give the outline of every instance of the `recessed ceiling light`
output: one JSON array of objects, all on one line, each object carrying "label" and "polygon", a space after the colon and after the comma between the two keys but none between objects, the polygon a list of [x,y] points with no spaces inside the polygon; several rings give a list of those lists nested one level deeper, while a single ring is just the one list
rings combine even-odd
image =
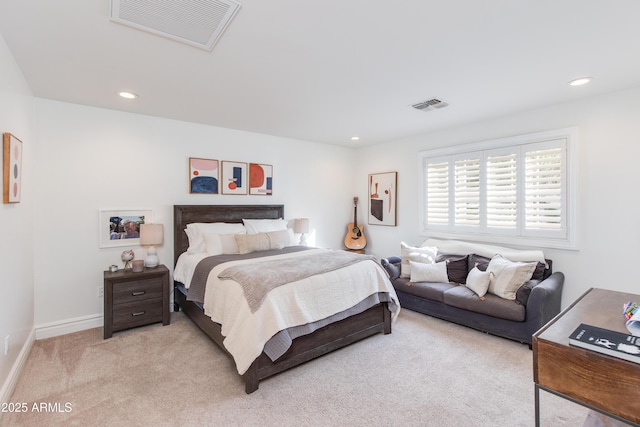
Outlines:
[{"label": "recessed ceiling light", "polygon": [[352,136],[351,139],[353,141],[358,141],[360,138],[357,136]]},{"label": "recessed ceiling light", "polygon": [[134,93],[125,91],[122,91],[118,92],[119,97],[120,96],[127,99],[134,99],[138,97],[138,95]]},{"label": "recessed ceiling light", "polygon": [[583,85],[588,83],[593,79],[590,77],[581,77],[583,78],[578,78],[573,80],[569,82],[569,85],[574,86],[578,86]]}]

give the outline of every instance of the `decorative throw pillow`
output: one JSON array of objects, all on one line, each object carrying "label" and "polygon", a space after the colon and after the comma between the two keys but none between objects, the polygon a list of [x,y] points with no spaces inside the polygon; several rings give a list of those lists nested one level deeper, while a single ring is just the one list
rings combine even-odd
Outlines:
[{"label": "decorative throw pillow", "polygon": [[206,247],[206,251],[208,255],[212,256],[216,255],[220,255],[224,253],[223,250],[220,234],[208,233],[204,233],[203,237]]},{"label": "decorative throw pillow", "polygon": [[436,261],[437,262],[445,261],[447,264],[447,273],[450,282],[462,284],[466,283],[466,279],[468,271],[468,255],[438,254]]},{"label": "decorative throw pillow", "polygon": [[516,292],[516,301],[522,305],[527,305],[530,294],[533,288],[539,284],[541,280],[531,279],[518,288]]},{"label": "decorative throw pillow", "polygon": [[537,262],[526,263],[522,262],[513,262],[506,259],[500,255],[496,255],[491,260],[486,270],[493,273],[489,286],[488,292],[505,299],[511,300],[515,300],[517,290],[526,282],[531,279],[537,265]]},{"label": "decorative throw pillow", "polygon": [[481,298],[485,296],[488,290],[491,278],[493,273],[489,271],[482,271],[476,267],[475,267],[468,273],[465,286],[469,289],[475,293]]},{"label": "decorative throw pillow", "polygon": [[381,260],[381,264],[386,271],[388,275],[390,280],[392,281],[396,279],[400,276],[400,272],[398,267],[392,263],[390,259],[384,258],[382,259]]},{"label": "decorative throw pillow", "polygon": [[259,233],[257,234],[235,235],[236,240],[240,254],[245,254],[254,252],[258,251],[262,251],[270,249],[270,241],[266,233]]},{"label": "decorative throw pillow", "polygon": [[221,242],[222,250],[222,254],[239,254],[239,250],[237,242],[235,238],[235,234],[220,234],[219,237]]},{"label": "decorative throw pillow", "polygon": [[447,275],[447,269],[446,262],[441,262],[432,264],[410,261],[411,268],[410,279],[411,282],[425,282],[444,283],[448,283],[449,279]]},{"label": "decorative throw pillow", "polygon": [[287,246],[289,246],[290,242],[290,237],[289,232],[285,229],[286,230],[273,231],[265,233],[269,239],[270,243],[270,249],[281,249]]},{"label": "decorative throw pillow", "polygon": [[406,278],[410,278],[411,274],[411,270],[410,261],[432,264],[434,263],[437,255],[437,247],[412,247],[401,241],[401,277]]}]

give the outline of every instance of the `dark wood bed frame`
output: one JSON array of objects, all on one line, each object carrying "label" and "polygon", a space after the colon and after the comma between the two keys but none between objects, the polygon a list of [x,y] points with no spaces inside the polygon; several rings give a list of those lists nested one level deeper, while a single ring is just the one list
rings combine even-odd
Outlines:
[{"label": "dark wood bed frame", "polygon": [[[243,377],[246,393],[252,393],[258,389],[261,380],[378,333],[391,334],[391,315],[386,303],[375,306],[361,313],[328,325],[310,334],[296,338],[287,352],[274,362],[264,352],[255,360]],[[184,230],[187,224],[197,222],[220,222],[239,223],[244,219],[273,219],[284,218],[284,205],[174,205],[174,265],[180,254],[188,249],[188,240]],[[220,324],[214,322],[194,303],[186,300],[183,294],[176,289],[174,293],[175,311],[180,309],[214,341],[226,352],[223,341]]]}]

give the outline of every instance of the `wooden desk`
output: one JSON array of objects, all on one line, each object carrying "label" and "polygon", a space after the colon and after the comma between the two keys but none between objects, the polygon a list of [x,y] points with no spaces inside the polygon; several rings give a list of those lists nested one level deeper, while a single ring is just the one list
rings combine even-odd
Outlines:
[{"label": "wooden desk", "polygon": [[629,301],[640,302],[639,295],[592,288],[535,334],[533,338],[533,362],[535,389],[535,406],[536,426],[540,426],[539,389],[543,390],[578,403],[621,421],[638,426],[640,422],[640,364],[635,363],[585,349],[569,345],[568,336],[582,323],[629,334],[625,324],[625,319],[622,313],[623,305]]}]

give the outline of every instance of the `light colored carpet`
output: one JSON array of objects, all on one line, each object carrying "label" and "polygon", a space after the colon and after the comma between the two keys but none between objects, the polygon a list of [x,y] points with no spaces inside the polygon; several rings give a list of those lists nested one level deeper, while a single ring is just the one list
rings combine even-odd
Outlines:
[{"label": "light colored carpet", "polygon": [[[0,423],[4,426],[166,426],[184,425],[205,426],[390,426],[534,426],[534,387],[532,379],[532,352],[524,345],[496,337],[403,309],[390,335],[377,335],[261,382],[259,390],[248,396],[230,359],[181,313],[172,313],[172,324],[164,327],[158,324],[117,333],[110,339],[103,341],[100,328],[36,342],[12,398],[12,402],[26,402],[29,408],[27,413],[4,413]],[[581,426],[588,412],[585,408],[547,393],[541,393],[542,426]],[[58,405],[62,412],[33,412],[33,402]]]}]

